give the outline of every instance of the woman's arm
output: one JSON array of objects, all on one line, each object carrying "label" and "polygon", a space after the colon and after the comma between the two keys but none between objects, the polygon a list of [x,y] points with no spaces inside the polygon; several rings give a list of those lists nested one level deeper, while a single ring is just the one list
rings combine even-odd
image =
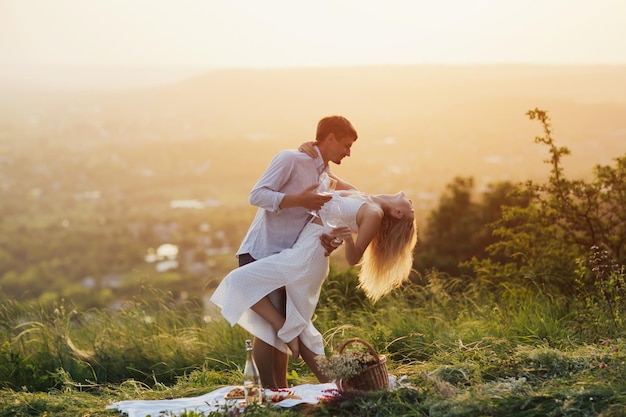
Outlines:
[{"label": "woman's arm", "polygon": [[329,171],[328,175],[333,178],[337,181],[336,188],[334,189],[339,190],[357,190],[357,188],[352,185],[353,184],[348,183]]},{"label": "woman's arm", "polygon": [[354,241],[352,234],[347,227],[343,230],[339,236],[345,240],[345,253],[346,259],[350,265],[355,265],[361,260],[364,253],[370,243],[379,230],[383,216],[382,209],[378,206],[370,204],[364,204],[359,211],[357,215],[357,222],[359,229],[356,240]]},{"label": "woman's arm", "polygon": [[318,154],[317,150],[315,146],[317,142],[313,141],[307,141],[309,142],[305,142],[298,147],[298,151],[305,153],[311,157],[312,158],[317,158]]}]

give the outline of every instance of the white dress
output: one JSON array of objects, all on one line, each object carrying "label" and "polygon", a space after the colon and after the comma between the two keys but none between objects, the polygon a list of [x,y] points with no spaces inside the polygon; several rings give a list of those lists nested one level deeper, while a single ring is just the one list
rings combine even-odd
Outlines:
[{"label": "white dress", "polygon": [[[318,301],[322,283],[328,274],[329,262],[318,237],[324,232],[328,232],[330,228],[314,223],[308,223],[301,232],[294,246],[281,252],[245,265],[232,271],[224,278],[211,297],[211,301],[220,307],[223,315],[231,325],[238,324],[256,337],[284,352],[289,352],[285,341],[290,341],[297,336],[314,354],[324,354],[323,337],[314,326],[311,320]],[[277,334],[270,324],[249,308],[272,291],[285,287],[286,297],[286,322]],[[319,212],[322,219],[328,211],[338,206],[341,210],[342,223],[357,233],[356,214],[364,201],[359,194],[342,195],[341,192],[335,192],[332,199],[324,205]]]}]

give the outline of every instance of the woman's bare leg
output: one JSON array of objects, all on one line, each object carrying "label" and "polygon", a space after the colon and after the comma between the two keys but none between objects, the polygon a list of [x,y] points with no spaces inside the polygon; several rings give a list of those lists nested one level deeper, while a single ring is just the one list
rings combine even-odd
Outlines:
[{"label": "woman's bare leg", "polygon": [[258,368],[263,387],[275,389],[279,387],[274,374],[274,352],[275,348],[258,338],[255,337],[253,347],[253,356]]},{"label": "woman's bare leg", "polygon": [[[288,386],[287,378],[288,362],[288,354],[278,349],[274,348],[274,380],[279,388],[287,388]],[[286,289],[283,287],[274,291],[268,296],[272,303],[283,317],[286,317]]]},{"label": "woman's bare leg", "polygon": [[325,383],[330,382],[329,378],[323,374],[319,368],[317,363],[315,360],[316,354],[307,348],[304,343],[300,343],[300,354],[302,358],[313,373],[317,378],[320,383]]},{"label": "woman's bare leg", "polygon": [[273,347],[274,352],[273,365],[273,372],[274,380],[276,384],[277,388],[288,388],[287,376],[288,360],[288,355],[285,353]]},{"label": "woman's bare leg", "polygon": [[[251,309],[267,321],[269,322],[273,329],[277,332],[282,328],[285,323],[285,317],[279,313],[279,312],[267,296],[264,297],[251,307]],[[296,360],[299,356],[299,341],[297,337],[286,343],[292,351],[292,357]]]},{"label": "woman's bare leg", "polygon": [[[282,388],[287,387],[287,380],[286,376],[287,364],[287,355],[262,341],[255,339],[255,345],[260,342],[264,345],[258,358],[255,354],[255,361],[257,362],[264,386],[271,388]],[[300,343],[299,336],[287,343],[292,353],[294,359],[300,357],[304,360],[321,384],[330,381],[320,370],[315,359],[316,354],[309,350],[304,344]],[[276,332],[284,326],[285,318],[275,307],[267,296],[266,296],[250,308],[270,323]],[[265,350],[265,346],[274,351],[273,353]],[[266,360],[269,356],[272,360]]]},{"label": "woman's bare leg", "polygon": [[[253,351],[253,355],[258,368],[263,386],[267,388],[288,388],[287,379],[288,357],[287,354],[266,343],[260,339],[254,337]],[[267,297],[283,316],[285,316],[286,304],[286,292],[284,287],[273,292]],[[238,257],[240,267],[256,260],[249,254],[243,254]]]}]

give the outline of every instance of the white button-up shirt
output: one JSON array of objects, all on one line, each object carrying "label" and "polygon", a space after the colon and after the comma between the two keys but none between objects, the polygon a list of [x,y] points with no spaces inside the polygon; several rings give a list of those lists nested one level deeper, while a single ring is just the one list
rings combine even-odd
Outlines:
[{"label": "white button-up shirt", "polygon": [[296,194],[319,182],[319,174],[329,169],[324,164],[318,148],[317,158],[312,158],[305,153],[295,150],[287,150],[279,152],[272,160],[268,167],[252,190],[249,195],[249,202],[259,208],[251,225],[236,255],[248,253],[255,259],[261,259],[293,246],[299,234],[311,217],[307,209],[302,207],[296,207],[279,209],[279,206],[286,194]]}]

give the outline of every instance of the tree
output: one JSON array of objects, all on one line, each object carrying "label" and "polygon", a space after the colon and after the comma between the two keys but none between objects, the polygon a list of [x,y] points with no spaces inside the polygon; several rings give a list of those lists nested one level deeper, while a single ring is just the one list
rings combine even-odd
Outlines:
[{"label": "tree", "polygon": [[[545,162],[551,165],[550,177],[545,184],[537,184],[530,181],[518,186],[517,194],[529,199],[530,203],[527,207],[505,207],[502,219],[494,223],[494,234],[500,240],[487,248],[488,259],[473,264],[474,270],[485,280],[510,279],[502,271],[531,276],[539,283],[547,286],[560,288],[562,292],[570,295],[575,288],[574,282],[577,258],[586,257],[592,247],[605,248],[612,257],[623,263],[626,253],[626,156],[616,158],[616,166],[595,166],[594,179],[590,181],[566,179],[562,165],[562,158],[570,153],[569,148],[557,146],[554,140],[549,116],[545,110],[535,109],[527,112],[528,117],[541,123],[544,135],[535,138],[535,142],[548,146],[550,157]],[[504,264],[494,261],[495,257],[509,259]]]},{"label": "tree", "polygon": [[422,237],[423,242],[416,253],[414,265],[418,271],[434,269],[455,276],[472,273],[471,268],[465,267],[465,263],[475,257],[482,258],[486,256],[486,248],[495,242],[490,225],[502,217],[502,206],[514,207],[527,205],[528,199],[522,196],[512,195],[511,191],[515,188],[513,184],[505,182],[489,186],[488,190],[484,192],[480,202],[473,202],[472,197],[474,193],[474,178],[462,178],[458,177],[446,187],[446,192],[441,198],[438,208],[431,213]]}]

